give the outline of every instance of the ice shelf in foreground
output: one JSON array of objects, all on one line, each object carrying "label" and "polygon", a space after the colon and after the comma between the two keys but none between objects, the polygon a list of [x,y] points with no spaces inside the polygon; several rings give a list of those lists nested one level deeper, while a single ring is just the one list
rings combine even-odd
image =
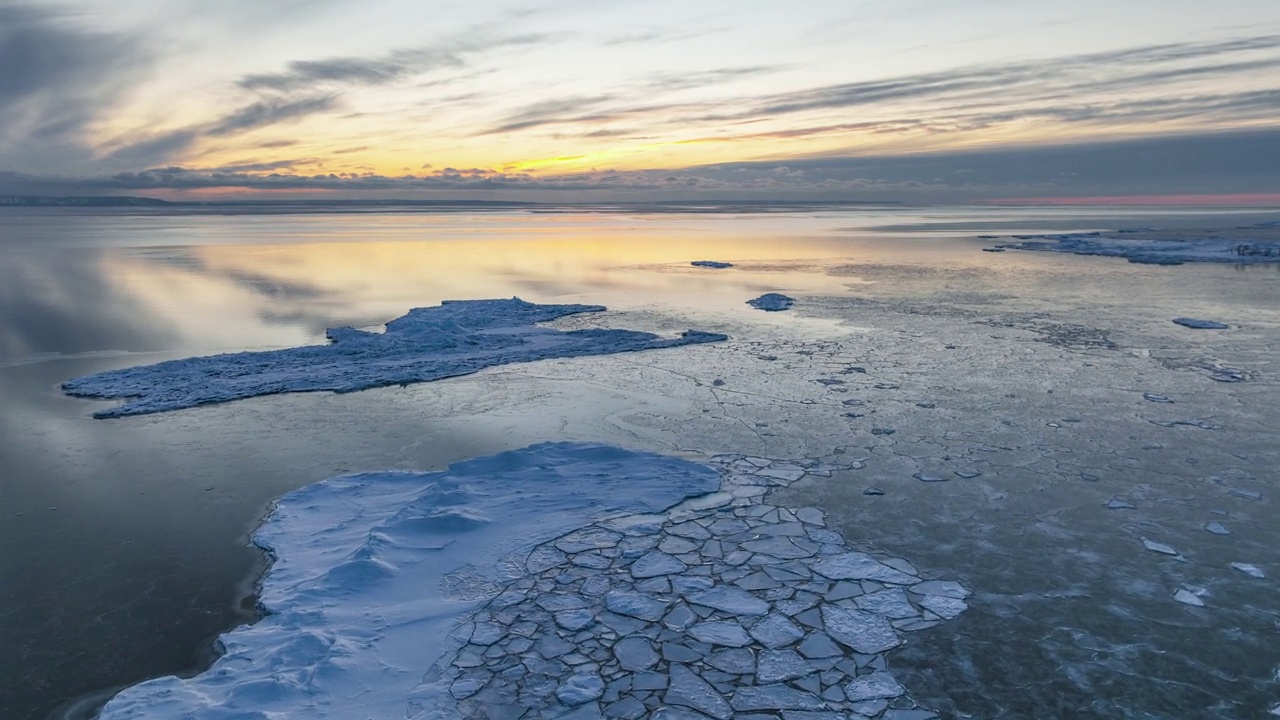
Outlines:
[{"label": "ice shelf in foreground", "polygon": [[439,473],[387,472],[344,476],[316,483],[285,495],[254,535],[254,541],[275,558],[262,583],[260,602],[269,613],[255,624],[238,628],[219,638],[226,652],[205,672],[188,679],[165,677],[128,688],[106,704],[99,720],[268,720],[432,717],[429,708],[454,701],[421,684],[424,675],[449,647],[446,638],[463,616],[491,598],[501,584],[522,573],[529,550],[596,519],[662,511],[687,497],[705,494],[720,487],[717,471],[684,460],[592,444],[548,443],[455,464]]},{"label": "ice shelf in foreground", "polygon": [[539,304],[513,299],[446,301],[439,306],[411,309],[408,314],[387,323],[383,334],[342,327],[326,331],[331,344],[258,352],[245,352],[184,359],[100,373],[70,380],[61,386],[66,393],[77,397],[128,400],[124,404],[94,413],[94,417],[103,418],[167,411],[276,393],[320,391],[349,392],[378,387],[430,381],[473,373],[492,366],[546,359],[629,352],[727,340],[725,335],[690,330],[674,338],[662,338],[650,333],[618,329],[590,329],[561,331],[536,325],[572,314],[605,311],[603,305]]},{"label": "ice shelf in foreground", "polygon": [[1020,242],[997,245],[994,249],[1029,250],[1127,258],[1132,263],[1172,265],[1195,262],[1234,263],[1240,264],[1280,262],[1280,224],[1266,223],[1257,225],[1217,230],[1161,230],[1147,229],[1122,231],[1039,235],[1018,235],[1012,237]]}]

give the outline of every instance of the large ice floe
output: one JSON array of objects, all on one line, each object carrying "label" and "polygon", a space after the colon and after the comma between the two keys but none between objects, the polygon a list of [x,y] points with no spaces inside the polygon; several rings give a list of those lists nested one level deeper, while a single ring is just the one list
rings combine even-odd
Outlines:
[{"label": "large ice floe", "polygon": [[761,502],[768,491],[803,478],[828,476],[834,468],[812,461],[791,462],[739,456],[714,457],[712,466],[605,446],[558,443],[462,462],[441,473],[377,473],[334,478],[285,495],[254,537],[275,559],[262,584],[263,620],[222,636],[225,653],[209,670],[191,679],[163,678],[129,688],[106,705],[101,720],[192,718],[202,720],[384,717],[411,720],[586,718],[848,720],[921,720],[935,715],[915,705],[890,671],[884,653],[902,643],[902,633],[934,626],[965,611],[969,591],[953,581],[923,580],[908,562],[853,551],[815,508],[788,509]]},{"label": "large ice floe", "polygon": [[184,359],[90,375],[68,381],[61,388],[70,395],[87,398],[128,400],[124,404],[94,413],[94,417],[103,418],[167,411],[276,393],[322,391],[349,392],[391,385],[424,382],[473,373],[491,366],[553,358],[621,353],[727,340],[725,335],[690,330],[675,338],[663,338],[650,333],[619,329],[588,329],[561,331],[536,325],[569,315],[606,310],[602,305],[539,304],[513,299],[446,301],[439,306],[411,309],[408,314],[387,323],[384,334],[344,327],[327,330],[330,344],[259,352],[245,352]]},{"label": "large ice floe", "polygon": [[1280,224],[1266,223],[1221,230],[1166,230],[1144,229],[1101,232],[1012,236],[1020,242],[997,245],[994,250],[1010,249],[1054,252],[1127,258],[1132,263],[1173,265],[1194,262],[1235,263],[1242,264],[1280,262]]}]

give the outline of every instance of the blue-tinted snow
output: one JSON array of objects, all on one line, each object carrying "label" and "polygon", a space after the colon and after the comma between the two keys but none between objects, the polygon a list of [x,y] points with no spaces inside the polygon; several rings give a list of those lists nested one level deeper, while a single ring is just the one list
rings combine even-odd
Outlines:
[{"label": "blue-tinted snow", "polygon": [[103,418],[159,412],[277,393],[320,391],[349,392],[378,387],[430,381],[473,373],[492,366],[554,358],[610,354],[727,340],[724,335],[690,330],[674,338],[662,338],[649,333],[619,329],[590,329],[561,331],[536,325],[572,314],[605,311],[603,305],[539,304],[513,299],[446,301],[439,306],[411,309],[408,314],[387,323],[384,334],[344,327],[327,330],[330,344],[261,352],[247,352],[183,359],[95,374],[67,381],[62,387],[65,392],[78,397],[128,400],[124,404],[93,414]]},{"label": "blue-tinted snow", "polygon": [[[424,675],[448,648],[447,637],[463,616],[490,598],[505,558],[521,562],[530,549],[600,517],[662,511],[685,498],[714,491],[720,486],[716,471],[679,459],[591,444],[549,443],[458,463],[439,473],[386,472],[345,476],[323,481],[285,495],[255,534],[253,541],[273,555],[274,562],[262,583],[260,601],[269,614],[255,624],[239,628],[220,637],[226,652],[205,672],[189,679],[161,678],[126,689],[106,705],[99,720],[167,720],[198,717],[202,720],[311,720],[315,718],[424,718],[454,703],[446,688],[423,682]],[[580,690],[589,696],[593,686],[585,681]]]}]

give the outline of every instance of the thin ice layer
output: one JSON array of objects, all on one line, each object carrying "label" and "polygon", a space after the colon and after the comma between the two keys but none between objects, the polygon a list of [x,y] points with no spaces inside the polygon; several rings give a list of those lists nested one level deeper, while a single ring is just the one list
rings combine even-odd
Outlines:
[{"label": "thin ice layer", "polygon": [[378,387],[430,381],[473,373],[492,366],[546,359],[619,353],[727,340],[724,335],[691,330],[668,340],[649,333],[619,329],[591,329],[560,331],[535,325],[572,314],[605,311],[604,306],[572,304],[537,304],[516,299],[446,301],[439,306],[411,309],[409,313],[386,324],[386,333],[373,333],[346,327],[328,329],[330,344],[261,352],[247,352],[183,359],[95,374],[67,381],[61,388],[70,395],[89,398],[129,400],[122,405],[95,413],[93,417],[104,418],[166,411],[278,393],[321,391],[349,392]]},{"label": "thin ice layer", "polygon": [[435,686],[422,684],[423,677],[448,647],[447,637],[465,615],[495,595],[504,561],[519,561],[534,547],[603,516],[661,511],[685,498],[717,490],[720,481],[714,470],[678,459],[593,444],[549,443],[456,464],[440,473],[386,472],[337,477],[285,494],[253,539],[276,558],[262,584],[261,603],[269,613],[260,622],[228,632],[220,640],[226,651],[207,671],[190,679],[160,678],[126,689],[105,706],[99,720],[198,718],[205,720],[430,717],[433,709],[454,704]]}]

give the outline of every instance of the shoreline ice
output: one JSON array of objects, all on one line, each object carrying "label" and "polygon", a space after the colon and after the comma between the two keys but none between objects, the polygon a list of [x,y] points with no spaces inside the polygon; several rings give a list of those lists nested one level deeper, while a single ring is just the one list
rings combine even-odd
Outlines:
[{"label": "shoreline ice", "polygon": [[81,398],[125,400],[123,404],[93,413],[96,419],[169,411],[278,393],[329,391],[341,393],[395,385],[432,381],[473,373],[492,366],[546,359],[607,354],[674,347],[727,340],[726,335],[690,330],[674,338],[663,338],[650,333],[618,329],[555,330],[537,325],[568,315],[607,310],[603,305],[537,304],[516,299],[444,301],[440,306],[417,308],[387,323],[383,334],[342,327],[327,330],[328,344],[269,351],[235,353],[182,359],[104,372],[63,382],[63,392]]},{"label": "shoreline ice", "polygon": [[[1141,264],[1174,265],[1194,262],[1249,264],[1280,262],[1280,223],[1264,223],[1228,229],[1186,230],[1159,230],[1148,228],[1099,232],[1011,236],[1018,242],[1000,244],[986,250],[993,251],[1016,250],[1067,253],[1071,254],[1126,258],[1129,262]],[[993,235],[981,239],[996,239]]]}]

